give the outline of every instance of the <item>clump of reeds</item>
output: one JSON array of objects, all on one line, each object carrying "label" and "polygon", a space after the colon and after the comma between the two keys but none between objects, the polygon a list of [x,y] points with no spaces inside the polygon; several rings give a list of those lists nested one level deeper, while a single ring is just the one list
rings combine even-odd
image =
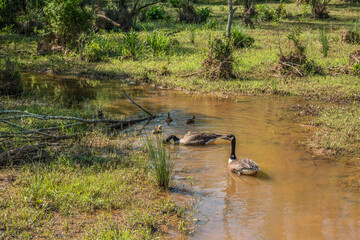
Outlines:
[{"label": "clump of reeds", "polygon": [[153,143],[151,138],[147,138],[147,146],[151,160],[156,180],[159,187],[165,189],[165,190],[169,188],[169,186],[171,175],[174,165],[175,161],[171,158],[171,154],[167,152],[164,144],[161,139],[158,137],[156,139],[156,145]]}]

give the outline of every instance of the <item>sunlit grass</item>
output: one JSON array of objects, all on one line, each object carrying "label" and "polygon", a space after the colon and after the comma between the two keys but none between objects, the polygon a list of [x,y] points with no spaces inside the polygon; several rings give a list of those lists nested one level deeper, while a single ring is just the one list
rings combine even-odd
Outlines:
[{"label": "sunlit grass", "polygon": [[156,139],[156,145],[153,144],[151,139],[147,137],[147,146],[152,164],[154,170],[154,174],[157,182],[158,187],[162,188],[166,190],[169,188],[170,181],[172,172],[174,165],[174,161],[172,158],[171,154],[166,151],[165,145],[159,137],[157,138]]}]

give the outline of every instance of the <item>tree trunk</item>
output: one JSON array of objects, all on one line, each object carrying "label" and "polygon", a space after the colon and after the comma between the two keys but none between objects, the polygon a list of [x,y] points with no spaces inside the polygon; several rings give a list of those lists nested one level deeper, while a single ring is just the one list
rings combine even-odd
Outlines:
[{"label": "tree trunk", "polygon": [[228,0],[229,12],[228,20],[227,29],[226,37],[229,38],[230,38],[231,28],[233,17],[233,15],[237,9],[237,8],[236,6],[233,10],[233,5],[232,0]]}]

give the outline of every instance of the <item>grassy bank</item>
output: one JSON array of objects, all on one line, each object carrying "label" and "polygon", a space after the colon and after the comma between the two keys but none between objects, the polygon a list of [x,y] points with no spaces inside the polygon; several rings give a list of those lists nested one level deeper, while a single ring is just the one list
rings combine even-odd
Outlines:
[{"label": "grassy bank", "polygon": [[[351,102],[359,99],[359,86],[358,75],[343,73],[341,69],[349,64],[349,54],[360,47],[356,44],[350,44],[342,41],[342,34],[344,30],[352,29],[359,16],[360,4],[345,4],[334,0],[328,7],[331,18],[324,20],[318,20],[310,17],[310,7],[305,8],[292,3],[285,3],[285,8],[287,16],[278,22],[264,21],[259,20],[255,25],[255,29],[242,29],[256,40],[251,48],[237,49],[233,53],[235,79],[222,80],[218,79],[210,81],[202,71],[202,64],[206,56],[208,40],[213,37],[221,37],[225,31],[227,10],[223,3],[204,4],[200,2],[198,6],[211,8],[212,13],[208,23],[200,24],[187,24],[176,22],[176,13],[168,9],[169,13],[173,18],[167,21],[151,21],[139,22],[138,26],[140,30],[137,34],[140,42],[144,44],[136,50],[136,57],[130,57],[122,51],[124,34],[120,32],[99,32],[87,46],[79,53],[70,52],[57,54],[38,55],[36,49],[39,37],[27,37],[16,35],[2,35],[2,47],[0,51],[0,55],[9,55],[18,60],[21,69],[27,71],[44,71],[62,74],[72,74],[97,77],[126,79],[140,83],[149,83],[172,88],[179,88],[190,91],[211,92],[219,92],[229,94],[278,94],[310,97],[314,99]],[[278,63],[278,54],[283,53],[288,53],[295,50],[287,37],[293,29],[301,26],[300,42],[305,46],[305,55],[325,70],[323,75],[310,75],[299,78],[289,77],[282,77],[273,69]],[[171,48],[165,52],[154,52],[147,43],[147,38],[155,32],[159,31],[171,40]],[[321,28],[326,29],[329,41],[329,51],[325,58],[321,52],[320,33]],[[241,20],[237,14],[234,23],[235,28],[241,25]],[[272,3],[265,3],[270,7],[275,9],[280,4]],[[89,56],[95,54],[96,62],[87,61]],[[239,6],[240,13],[243,6]]]},{"label": "grassy bank", "polygon": [[[54,144],[50,141],[47,147],[37,152],[36,156],[23,156],[22,163],[18,164],[9,163],[0,167],[0,239],[37,239],[42,238],[55,239],[59,238],[74,239],[140,239],[169,238],[187,231],[188,221],[185,216],[185,211],[189,209],[186,203],[175,201],[170,193],[162,190],[156,185],[156,180],[150,165],[148,154],[143,142],[126,134],[117,134],[105,131],[102,125],[91,127],[82,125],[60,130],[63,135],[79,134],[79,138],[60,141]],[[95,109],[69,109],[64,106],[52,103],[28,100],[1,99],[3,109],[15,109],[40,114],[70,116],[86,118],[91,118],[96,113]],[[19,136],[1,143],[2,147],[1,153],[23,146],[36,144],[38,140],[28,140],[24,137]],[[45,121],[26,118],[12,123],[19,124],[27,129],[50,127],[59,124],[58,120]],[[0,124],[0,131],[9,132],[12,127],[5,124]]]}]

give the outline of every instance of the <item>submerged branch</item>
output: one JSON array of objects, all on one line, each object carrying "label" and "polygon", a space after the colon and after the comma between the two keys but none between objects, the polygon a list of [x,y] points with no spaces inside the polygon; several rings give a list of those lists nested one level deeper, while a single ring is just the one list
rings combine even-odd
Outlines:
[{"label": "submerged branch", "polygon": [[131,102],[138,107],[143,111],[148,114],[151,118],[155,118],[152,114],[139,105],[131,99],[127,93],[126,94],[125,90],[123,90],[124,93]]}]

